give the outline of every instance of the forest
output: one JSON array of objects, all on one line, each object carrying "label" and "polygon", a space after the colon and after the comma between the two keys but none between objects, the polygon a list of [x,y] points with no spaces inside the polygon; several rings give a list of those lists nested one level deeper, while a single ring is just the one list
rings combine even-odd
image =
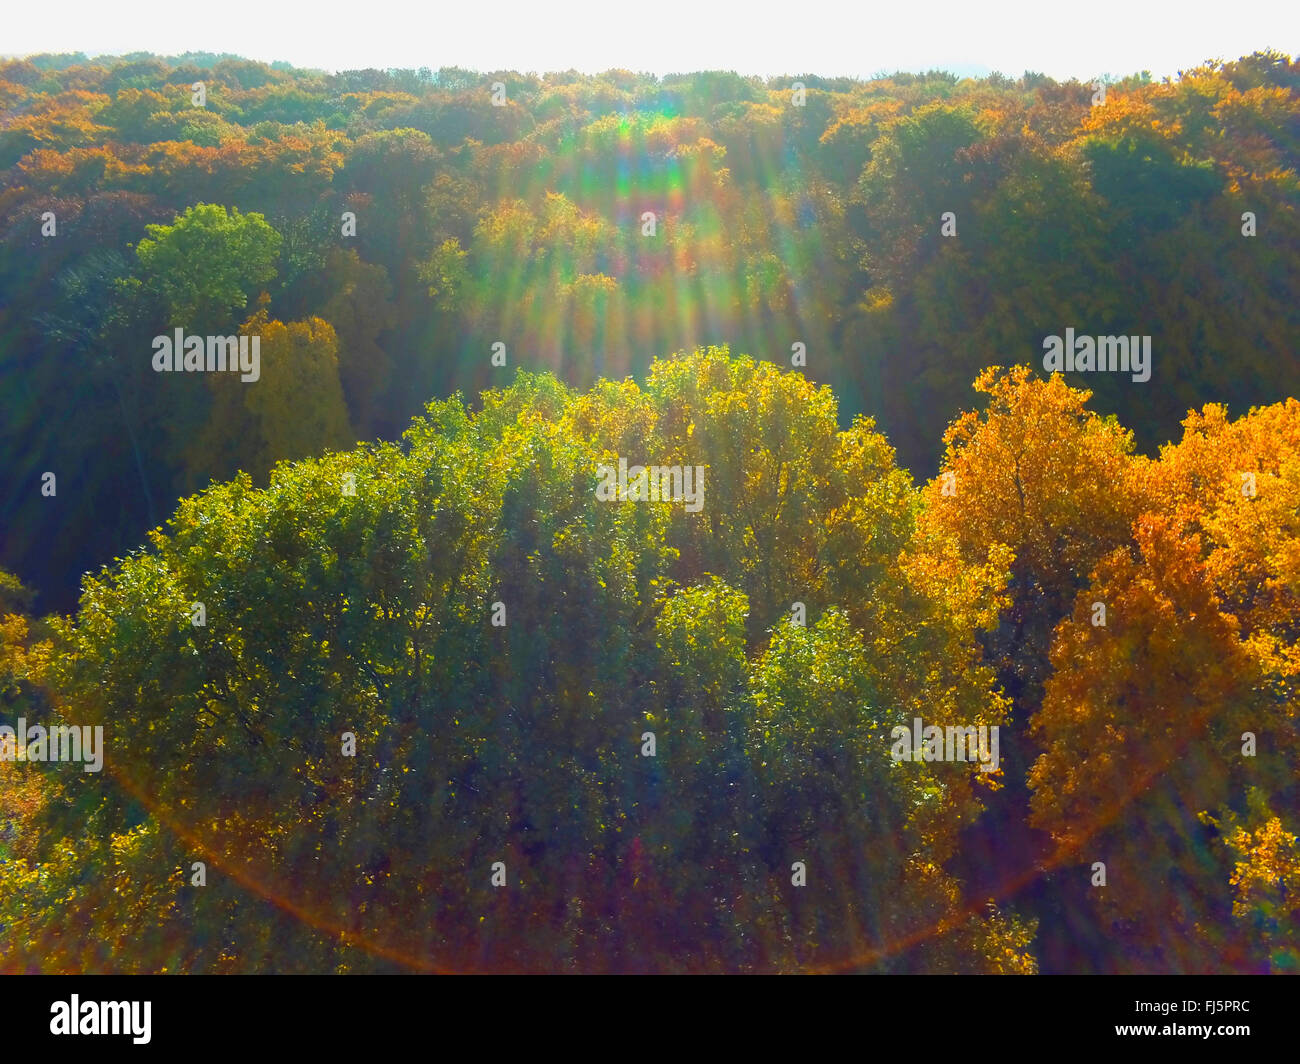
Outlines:
[{"label": "forest", "polygon": [[[1282,973],[1300,969],[1300,61],[1261,51],[1156,81],[1144,72],[1104,84],[931,72],[848,78],[374,70],[328,73],[222,55],[37,56],[0,62],[0,972],[475,972]],[[1000,761],[890,754],[914,721],[1000,736]],[[53,732],[102,733],[102,772],[53,756]],[[629,466],[665,488],[637,499]]]}]

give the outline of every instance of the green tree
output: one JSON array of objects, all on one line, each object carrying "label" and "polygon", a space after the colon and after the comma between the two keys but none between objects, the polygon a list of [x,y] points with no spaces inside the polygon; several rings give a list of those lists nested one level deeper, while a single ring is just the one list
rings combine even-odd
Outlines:
[{"label": "green tree", "polygon": [[274,276],[274,265],[282,238],[259,213],[246,214],[214,204],[198,204],[187,209],[172,225],[147,225],[148,236],[136,248],[142,283],[162,296],[170,325],[205,334],[228,325],[230,313],[246,307],[249,297]]}]

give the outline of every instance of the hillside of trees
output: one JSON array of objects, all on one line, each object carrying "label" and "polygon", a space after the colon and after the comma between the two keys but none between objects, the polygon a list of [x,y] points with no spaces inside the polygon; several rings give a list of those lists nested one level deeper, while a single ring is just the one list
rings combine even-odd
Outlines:
[{"label": "hillside of trees", "polygon": [[[0,511],[6,522],[0,563],[36,586],[47,609],[72,608],[81,574],[130,549],[167,517],[176,499],[243,469],[263,479],[273,462],[374,438],[396,439],[427,399],[507,384],[512,367],[552,370],[573,387],[645,372],[653,358],[717,343],[789,366],[793,344],[804,344],[807,376],[836,389],[844,415],[872,415],[910,470],[932,475],[944,426],[970,403],[969,384],[987,364],[1037,362],[1048,333],[1152,334],[1157,382],[1136,389],[1126,378],[1076,379],[1135,432],[1144,452],[1176,437],[1187,410],[1222,401],[1238,411],[1300,393],[1298,64],[1266,53],[1197,69],[1166,85],[1137,75],[1110,86],[1100,107],[1093,86],[1032,75],[971,81],[936,72],[874,80],[757,80],[719,72],[655,78],[615,70],[600,76],[374,70],[328,75],[215,56],[87,61],[78,56],[37,57],[0,64]],[[265,310],[267,375],[254,400],[222,394],[201,375],[155,375],[148,341],[175,328],[231,334]],[[61,477],[58,505],[35,490],[47,470]],[[1245,211],[1257,218],[1258,237],[1242,238]],[[956,237],[940,236],[943,213],[953,214]],[[505,345],[506,370],[490,361],[496,343]]]},{"label": "hillside of trees", "polygon": [[[0,664],[7,716],[103,725],[111,755],[101,775],[57,764],[1,773],[0,953],[9,969],[72,971],[432,970],[1034,972],[1041,951],[1058,971],[1294,971],[1300,956],[1296,687],[1300,671],[1300,402],[1271,405],[1234,421],[1210,404],[1155,461],[1134,453],[1132,434],[1089,409],[1087,393],[1017,370],[988,369],[976,383],[989,407],[956,420],[946,435],[945,475],[917,487],[868,418],[840,431],[834,395],[796,373],[711,349],[654,364],[645,384],[606,381],[577,393],[547,374],[523,374],[472,412],[458,399],[432,401],[397,445],[382,443],[277,466],[262,489],[245,473],[185,500],[148,546],[87,582],[77,617],[32,620],[19,583],[6,583]],[[672,502],[614,506],[596,498],[596,467],[627,452],[670,465],[708,457],[708,504],[694,515]],[[1006,734],[1001,771],[987,775],[964,763],[891,760],[890,730],[913,719],[999,725]],[[1092,862],[1106,863],[1107,889],[1090,889]]]},{"label": "hillside of trees", "polygon": [[[1107,86],[931,74],[849,79],[390,71],[315,72],[221,56],[40,56],[0,63],[0,718],[104,727],[105,768],[0,759],[0,972],[1297,972],[1300,961],[1300,62],[1260,52],[1157,83],[1141,74]],[[1152,376],[1043,372],[1043,337],[1066,332],[1151,336]],[[260,339],[260,375],[155,372],[153,340],[178,331]],[[926,724],[999,727],[999,767],[891,757],[894,727]],[[603,501],[598,470],[619,462],[705,469],[703,504]]]}]

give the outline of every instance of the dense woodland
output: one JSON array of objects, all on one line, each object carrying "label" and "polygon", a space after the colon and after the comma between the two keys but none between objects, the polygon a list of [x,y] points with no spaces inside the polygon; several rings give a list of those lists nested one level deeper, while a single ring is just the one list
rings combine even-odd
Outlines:
[{"label": "dense woodland", "polygon": [[[1300,970],[1300,357],[1300,62],[1262,52],[1156,83],[1143,74],[1098,89],[1034,74],[965,81],[944,73],[848,79],[389,71],[312,72],[218,56],[37,57],[0,64],[0,716],[105,726],[105,771],[0,762],[0,971],[488,971],[1275,972]],[[914,719],[1001,726],[1002,769],[890,760],[890,729]],[[619,458],[708,468],[705,507],[599,502],[596,468]],[[1152,336],[1153,376],[1042,373],[1042,337],[1066,331]],[[173,331],[261,337],[261,378],[153,371],[152,338]]]}]

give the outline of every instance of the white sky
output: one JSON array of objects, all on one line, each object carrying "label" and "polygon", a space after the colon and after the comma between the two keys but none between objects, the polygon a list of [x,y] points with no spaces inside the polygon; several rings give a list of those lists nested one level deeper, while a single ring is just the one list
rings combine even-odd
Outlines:
[{"label": "white sky", "polygon": [[835,3],[777,0],[652,0],[634,5],[612,0],[371,0],[363,2],[247,0],[57,0],[48,7],[22,4],[22,17],[9,16],[0,37],[0,51],[7,55],[54,52],[178,54],[187,51],[229,52],[254,59],[327,69],[460,66],[478,70],[597,72],[616,67],[659,74],[732,68],[743,74],[871,75],[883,71],[941,68],[963,73],[997,70],[1014,77],[1031,68],[1061,79],[1127,74],[1147,69],[1158,79],[1212,58],[1231,59],[1269,46],[1294,56],[1300,51],[1300,0],[984,0],[839,0]]}]

